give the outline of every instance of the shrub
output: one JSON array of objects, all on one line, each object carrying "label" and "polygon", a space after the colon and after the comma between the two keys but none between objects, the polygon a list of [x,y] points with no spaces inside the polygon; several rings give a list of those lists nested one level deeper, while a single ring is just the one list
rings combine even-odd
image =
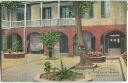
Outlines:
[{"label": "shrub", "polygon": [[48,49],[48,53],[49,57],[52,57],[52,50],[54,49],[54,45],[58,42],[60,38],[60,34],[57,32],[45,32],[45,33],[41,35],[40,40],[41,38],[41,42],[42,42],[46,45]]},{"label": "shrub", "polygon": [[68,70],[66,67],[64,67],[62,60],[60,60],[61,64],[61,68],[59,70],[59,72],[58,72],[56,77],[55,80],[59,81],[69,78],[72,74],[72,73],[69,68]]},{"label": "shrub", "polygon": [[21,43],[18,41],[16,42],[12,45],[12,51],[15,52],[19,52],[21,49]]},{"label": "shrub", "polygon": [[[59,81],[64,80],[72,76],[73,72],[71,71],[69,70],[71,69],[66,69],[68,68],[64,67],[62,60],[60,60],[61,65],[60,63],[61,68],[60,69],[55,67],[52,68],[51,63],[49,62],[45,62],[44,65],[44,70],[47,75],[47,78],[53,80]],[[53,74],[52,76],[52,73],[54,73]],[[52,72],[50,71],[54,71]],[[50,74],[50,73],[51,73],[51,74]]]},{"label": "shrub", "polygon": [[47,75],[47,79],[48,78],[50,77],[48,76],[50,72],[51,68],[51,63],[49,62],[45,62],[44,65],[44,70]]}]

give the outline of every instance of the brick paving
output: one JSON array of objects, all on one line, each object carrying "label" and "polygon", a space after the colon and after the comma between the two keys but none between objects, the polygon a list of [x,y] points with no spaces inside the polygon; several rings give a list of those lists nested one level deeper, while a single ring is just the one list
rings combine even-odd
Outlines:
[{"label": "brick paving", "polygon": [[[20,82],[28,81],[32,82],[35,76],[38,74],[43,72],[43,63],[46,61],[50,61],[52,65],[52,66],[57,67],[59,68],[60,66],[60,57],[62,59],[65,66],[69,68],[79,63],[80,59],[79,61],[79,56],[71,57],[64,56],[64,57],[57,56],[59,59],[55,60],[46,60],[46,56],[38,55],[29,55],[31,54],[25,56],[28,56],[23,59],[11,59],[13,60],[5,59],[3,57],[2,64],[2,81],[9,81],[13,82],[22,81]],[[84,73],[89,73],[93,79],[93,81],[123,81],[122,72],[120,67],[119,60],[117,59],[109,59],[105,62],[96,64],[100,67],[95,68],[94,70],[92,69],[73,69],[73,71]]]}]

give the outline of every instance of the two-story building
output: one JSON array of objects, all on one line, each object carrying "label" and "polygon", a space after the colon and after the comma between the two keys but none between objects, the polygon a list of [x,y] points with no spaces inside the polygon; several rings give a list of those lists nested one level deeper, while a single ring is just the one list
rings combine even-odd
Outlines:
[{"label": "two-story building", "polygon": [[[8,49],[12,48],[12,44],[16,41],[21,41],[22,43],[22,51],[29,52],[36,52],[47,53],[47,50],[40,40],[40,37],[42,33],[47,32],[52,30],[53,31],[59,32],[61,35],[60,41],[55,45],[55,52],[58,53],[64,54],[68,54],[68,56],[72,56],[77,55],[77,32],[75,26],[75,19],[73,15],[72,6],[73,6],[72,2],[60,1],[40,2],[34,1],[32,2],[24,2],[19,5],[18,8],[10,9],[5,8],[3,9],[2,22],[3,42],[3,49]],[[82,28],[84,32],[84,41],[86,44],[87,49],[90,51],[92,50],[101,51],[108,54],[126,51],[126,11],[127,7],[125,1],[96,1],[93,5],[93,7],[89,8],[86,14],[82,16]]]}]

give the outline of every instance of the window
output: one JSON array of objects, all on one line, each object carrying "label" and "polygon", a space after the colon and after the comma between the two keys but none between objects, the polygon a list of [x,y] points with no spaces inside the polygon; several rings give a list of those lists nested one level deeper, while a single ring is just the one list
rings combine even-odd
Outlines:
[{"label": "window", "polygon": [[110,2],[108,1],[101,1],[101,17],[105,17],[110,16]]},{"label": "window", "polygon": [[61,6],[60,9],[60,18],[72,18],[73,16],[72,11],[73,13],[72,8],[72,6]]},{"label": "window", "polygon": [[27,20],[31,20],[31,5],[29,3],[27,6],[27,13],[26,18]]},{"label": "window", "polygon": [[84,15],[81,17],[89,18],[93,18],[93,6],[89,8],[88,9]]},{"label": "window", "polygon": [[51,7],[47,7],[49,8],[43,8],[43,18],[46,19],[51,19]]},{"label": "window", "polygon": [[25,20],[24,19],[24,8],[17,8],[17,21]]},{"label": "window", "polygon": [[2,11],[3,12],[2,15],[2,20],[6,20],[7,16],[7,8],[3,8]]}]

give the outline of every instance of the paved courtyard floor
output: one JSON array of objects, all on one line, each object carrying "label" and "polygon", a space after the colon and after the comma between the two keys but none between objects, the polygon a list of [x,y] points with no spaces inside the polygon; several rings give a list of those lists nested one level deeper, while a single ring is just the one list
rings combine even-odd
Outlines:
[{"label": "paved courtyard floor", "polygon": [[[59,68],[60,66],[60,60],[61,58],[64,64],[67,68],[70,68],[74,66],[79,63],[80,60],[79,56],[71,57],[63,56],[59,57],[61,56],[55,56],[59,58],[56,60],[46,60],[47,57],[39,54],[27,54],[25,58],[19,59],[5,59],[3,56],[2,61],[2,81],[9,81],[13,82],[20,81],[24,82],[26,81],[30,81],[30,82],[34,81],[34,78],[37,74],[42,73],[43,73],[43,63],[47,61],[50,61],[52,65],[52,66],[57,67]],[[124,79],[122,72],[122,71],[119,59],[107,59],[106,62],[96,64],[99,66],[97,68],[93,69],[72,69],[73,71],[83,73],[89,73],[90,75],[93,79],[93,81],[123,81]]]}]

